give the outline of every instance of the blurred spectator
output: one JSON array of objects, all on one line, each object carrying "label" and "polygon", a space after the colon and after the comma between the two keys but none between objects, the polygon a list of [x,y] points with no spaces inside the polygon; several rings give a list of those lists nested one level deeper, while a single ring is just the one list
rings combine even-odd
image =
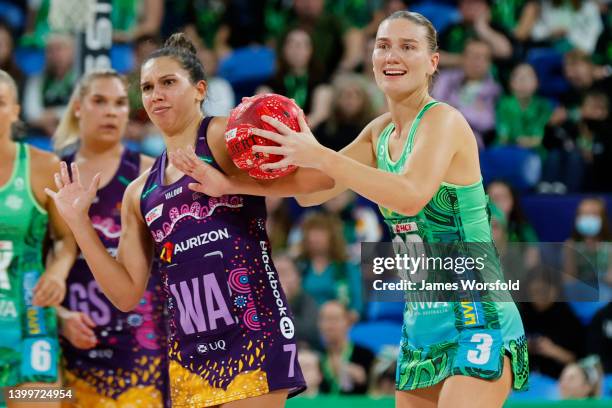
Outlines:
[{"label": "blurred spectator", "polygon": [[477,39],[489,45],[491,55],[495,60],[504,59],[509,59],[512,55],[512,45],[507,34],[502,27],[491,21],[491,12],[490,1],[486,0],[459,0],[458,5],[459,11],[461,15],[461,21],[447,27],[439,36],[440,52],[440,67],[456,67],[461,66],[464,60],[462,54],[467,45],[469,39]]},{"label": "blurred spectator", "polygon": [[341,231],[342,226],[340,221],[336,216],[318,213],[310,213],[304,220],[301,227],[303,236],[299,253],[299,261],[298,265],[303,277],[303,289],[316,300],[319,305],[331,300],[338,300],[347,306],[354,313],[358,315],[362,309],[362,290],[360,272],[358,266],[348,261],[347,246]]},{"label": "blurred spectator", "polygon": [[[361,31],[364,39],[376,34],[378,26],[383,19],[394,11],[388,12],[389,6],[401,7],[397,10],[407,9],[407,5],[402,1],[364,0],[335,0],[326,2],[326,9],[330,14],[343,16],[347,21],[348,25]],[[392,3],[400,3],[399,6]]]},{"label": "blurred spectator", "polygon": [[494,1],[491,9],[492,21],[500,25],[505,31],[512,34],[514,39],[520,43],[527,41],[530,37],[533,26],[537,20],[539,13],[539,0],[517,0],[515,1]]},{"label": "blurred spectator", "polygon": [[530,251],[534,251],[531,246],[517,243],[509,243],[507,218],[501,209],[491,202],[489,204],[489,210],[491,214],[491,228],[493,241],[500,257],[500,261],[505,279],[517,279],[523,282],[526,277],[526,272],[528,272],[527,262],[530,255]]},{"label": "blurred spectator", "polygon": [[47,136],[52,135],[64,110],[68,103],[76,80],[76,74],[74,70],[74,44],[72,38],[66,35],[54,34],[49,37],[46,48],[46,61],[44,71],[40,74],[29,78],[25,85],[23,106],[25,119],[30,128]]},{"label": "blurred spectator", "polygon": [[148,135],[156,134],[157,130],[149,119],[148,115],[143,107],[140,86],[140,69],[143,63],[148,56],[162,45],[160,38],[155,36],[141,36],[136,38],[133,44],[133,48],[134,62],[133,71],[127,75],[129,87],[128,90],[128,95],[130,106],[130,120],[126,132],[126,139],[139,143],[146,139]]},{"label": "blurred spectator", "polygon": [[273,252],[288,250],[288,238],[292,225],[292,220],[288,200],[284,198],[268,196],[266,200],[267,216],[266,227]]},{"label": "blurred spectator", "polygon": [[305,343],[311,348],[319,345],[319,337],[315,318],[318,312],[318,306],[314,299],[307,294],[302,289],[302,282],[301,277],[294,262],[287,254],[274,255],[274,264],[277,270],[280,281],[288,301],[292,312],[296,330],[298,342]]},{"label": "blurred spectator", "polygon": [[608,175],[612,170],[612,141],[609,136],[610,117],[609,112],[609,98],[603,93],[593,89],[587,93],[581,105],[578,115],[579,119],[577,123],[568,118],[561,124],[556,126],[551,123],[546,127],[543,145],[548,152],[544,167],[542,182],[539,187],[539,192],[563,192],[598,191],[605,192],[612,191],[612,181]]},{"label": "blurred spectator", "polygon": [[561,287],[558,273],[543,266],[539,266],[529,271],[527,282],[527,289],[530,303],[521,303],[520,310],[528,342],[530,370],[558,379],[564,366],[575,361],[583,354],[585,344],[584,328],[568,304],[559,302]]},{"label": "blurred spectator", "polygon": [[507,241],[514,243],[532,244],[520,248],[525,250],[524,257],[525,266],[529,269],[534,267],[539,264],[540,258],[539,251],[537,247],[538,237],[535,231],[527,219],[523,212],[519,197],[515,190],[507,183],[501,180],[491,181],[487,187],[487,193],[495,206],[501,210],[507,223]]},{"label": "blurred spectator", "polygon": [[479,141],[480,148],[493,139],[495,124],[495,108],[501,89],[490,73],[491,63],[491,50],[488,44],[482,40],[471,39],[466,44],[462,56],[462,68],[442,71],[434,82],[432,96],[437,99],[448,103],[458,109],[465,117]]},{"label": "blurred spectator", "polygon": [[304,110],[309,126],[313,129],[328,118],[330,114],[333,94],[329,86],[324,83],[324,79],[320,64],[321,60],[314,57],[312,37],[305,29],[295,28],[288,31],[281,41],[281,45],[278,51],[278,66],[276,74],[266,85],[259,87],[256,93],[263,93],[272,92],[284,95],[295,100],[298,105]]},{"label": "blurred spectator", "polygon": [[[164,0],[112,0],[111,22],[113,27],[113,42],[130,42],[141,36],[158,34],[164,13]],[[25,34],[21,40],[21,44],[25,46],[43,47],[50,32],[49,15],[52,4],[52,0],[30,0],[28,22]],[[77,12],[85,10],[81,7]],[[66,12],[71,11],[67,8]]]},{"label": "blurred spectator", "polygon": [[329,301],[321,306],[318,323],[325,350],[322,360],[322,366],[323,380],[320,387],[321,393],[330,394],[366,394],[368,386],[370,369],[374,359],[373,353],[369,350],[351,342],[349,338],[349,334],[352,324],[350,313],[343,304],[337,301]]},{"label": "blurred spectator", "polygon": [[22,102],[25,79],[25,75],[17,65],[15,61],[14,50],[15,43],[9,26],[0,21],[0,69],[6,71],[15,81],[18,88],[18,100]]},{"label": "blurred spectator", "polygon": [[564,400],[573,399],[598,398],[602,396],[603,386],[603,370],[598,356],[592,355],[581,360],[575,363],[568,364],[563,370],[558,384],[560,397]]},{"label": "blurred spectator", "polygon": [[[377,242],[381,240],[383,236],[383,230],[381,222],[377,213],[373,208],[358,202],[358,197],[352,190],[346,190],[333,198],[323,203],[320,210],[333,216],[339,218],[342,223],[342,231],[344,239],[347,244],[349,259],[359,263],[361,242]],[[296,225],[290,232],[289,237],[289,241],[290,247],[293,247],[302,240],[302,231],[300,226]]]},{"label": "blurred spectator", "polygon": [[331,114],[327,120],[315,129],[314,134],[321,144],[336,151],[340,150],[352,142],[366,125],[375,117],[372,104],[369,97],[367,87],[367,80],[362,75],[350,73],[352,74],[340,74],[334,79],[333,86],[333,100],[331,110]]},{"label": "blurred spectator", "polygon": [[374,76],[374,72],[372,62],[372,57],[376,41],[376,37],[370,37],[366,43],[366,51],[362,68],[360,72],[367,79],[366,86],[370,102],[372,105],[374,113],[377,116],[387,111],[388,111],[386,98],[384,94],[377,84]]},{"label": "blurred spectator", "polygon": [[198,56],[204,67],[207,77],[207,85],[206,98],[202,107],[204,114],[211,116],[229,116],[229,112],[235,107],[235,97],[234,92],[229,82],[223,78],[217,76],[217,58],[215,54],[212,50],[205,48],[198,49]]},{"label": "blurred spectator", "polygon": [[597,289],[600,279],[612,287],[612,263],[610,258],[609,243],[612,239],[605,201],[597,198],[585,198],[578,204],[571,237],[565,242],[570,245],[565,246],[563,264],[564,278],[577,279]]},{"label": "blurred spectator", "polygon": [[132,41],[137,38],[144,36],[153,36],[158,34],[160,29],[164,13],[164,0],[115,0],[113,3],[111,19],[113,27],[113,42],[127,43]]},{"label": "blurred spectator", "polygon": [[578,122],[580,118],[579,109],[587,92],[593,88],[596,80],[595,75],[595,68],[589,56],[585,53],[579,50],[574,50],[564,54],[564,63],[563,67],[564,75],[570,85],[570,89],[560,96],[560,101],[561,105],[555,111],[551,119],[552,125],[558,125],[569,119],[574,122]]},{"label": "blurred spectator", "polygon": [[515,67],[511,74],[510,83],[511,95],[503,96],[498,103],[496,115],[497,144],[516,145],[527,148],[540,148],[546,124],[552,112],[552,108],[549,101],[536,95],[538,84],[538,79],[532,66],[526,63],[522,63]]},{"label": "blurred spectator", "polygon": [[215,43],[215,37],[225,12],[227,0],[165,0],[165,5],[164,16],[162,24],[162,36],[165,38],[177,31],[183,31],[189,38],[191,42],[199,48],[202,47],[214,49]]},{"label": "blurred spectator", "polygon": [[604,30],[599,38],[592,56],[593,60],[596,64],[604,66],[604,72],[608,75],[610,75],[609,67],[612,62],[612,10],[608,0],[607,5],[605,0],[598,3],[600,7],[604,23]]},{"label": "blurred spectator", "polygon": [[563,51],[573,48],[577,48],[590,55],[594,51],[597,41],[603,29],[599,8],[597,2],[588,0],[541,0],[539,16],[532,30],[531,36],[534,41],[545,42]]},{"label": "blurred spectator", "polygon": [[360,30],[350,27],[343,17],[329,13],[324,10],[325,0],[293,0],[293,15],[289,17],[286,27],[288,32],[299,26],[312,34],[314,53],[321,62],[326,80],[337,70],[354,70],[363,60],[364,38]]},{"label": "blurred spectator", "polygon": [[49,11],[51,0],[27,0],[27,15],[25,31],[19,41],[20,45],[25,46],[43,48],[46,42],[46,38],[50,30],[49,28],[48,19]]},{"label": "blurred spectator", "polygon": [[609,302],[606,306],[597,312],[590,323],[587,338],[587,348],[590,353],[593,353],[599,356],[603,365],[603,368],[606,374],[612,374],[612,302]]},{"label": "blurred spectator", "polygon": [[214,40],[214,49],[218,57],[221,59],[226,56],[234,49],[248,46],[256,44],[262,46],[265,42],[265,37],[266,31],[264,14],[266,9],[266,0],[234,0],[226,2],[226,7]]},{"label": "blurred spectator", "polygon": [[320,367],[320,356],[315,352],[308,349],[299,349],[298,356],[298,362],[301,368],[307,388],[301,395],[303,397],[316,397],[319,393],[319,388],[322,381],[322,375]]},{"label": "blurred spectator", "polygon": [[376,355],[371,371],[371,381],[369,390],[369,394],[373,397],[390,397],[395,395],[395,383],[397,359],[399,354],[399,347],[395,346],[384,346],[382,350]]},{"label": "blurred spectator", "polygon": [[349,250],[349,254],[354,261],[359,263],[360,247],[362,242],[376,242],[381,240],[383,233],[383,229],[377,213],[371,207],[358,203],[357,194],[350,190],[346,190],[335,197],[322,204],[322,210],[337,217],[342,221],[344,238],[348,245]]}]

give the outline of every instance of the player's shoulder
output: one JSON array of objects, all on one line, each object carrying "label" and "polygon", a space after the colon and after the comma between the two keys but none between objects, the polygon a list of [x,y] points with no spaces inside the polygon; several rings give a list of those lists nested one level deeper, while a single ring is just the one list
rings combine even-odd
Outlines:
[{"label": "player's shoulder", "polygon": [[31,145],[26,144],[24,145],[29,151],[30,159],[32,168],[36,173],[41,172],[51,172],[51,175],[56,172],[59,168],[60,160],[54,153],[44,150],[38,148]]},{"label": "player's shoulder", "polygon": [[130,182],[126,189],[126,194],[130,193],[134,193],[134,190],[137,190],[142,191],[142,189],[146,183],[146,181],[147,181],[151,171],[151,167],[150,167],[144,171],[136,178]]},{"label": "player's shoulder", "polygon": [[125,191],[124,196],[124,201],[127,200],[139,207],[140,199],[145,185],[150,175],[152,169],[150,165],[146,170],[145,170],[136,178],[130,182]]},{"label": "player's shoulder", "polygon": [[148,171],[153,165],[156,159],[150,156],[143,154],[139,154],[140,161],[140,165],[139,174],[142,174],[141,175],[146,172],[148,173]]},{"label": "player's shoulder", "polygon": [[430,125],[443,127],[452,124],[467,123],[464,117],[458,109],[446,103],[437,103],[428,110],[423,116],[423,121]]},{"label": "player's shoulder", "polygon": [[455,139],[461,139],[461,136],[474,138],[474,137],[468,122],[460,111],[448,104],[444,103],[438,103],[430,108],[423,116],[419,127],[424,129],[430,136],[427,138],[433,141],[436,134],[444,138],[451,130],[454,136],[459,136]]},{"label": "player's shoulder", "polygon": [[222,134],[224,133],[227,126],[228,118],[229,117],[223,116],[214,116],[210,121],[209,125],[208,126],[208,133],[212,132],[216,133],[219,132]]},{"label": "player's shoulder", "polygon": [[372,140],[377,139],[383,131],[391,122],[391,115],[389,112],[385,112],[372,120],[367,124],[362,133],[363,137],[366,137]]}]

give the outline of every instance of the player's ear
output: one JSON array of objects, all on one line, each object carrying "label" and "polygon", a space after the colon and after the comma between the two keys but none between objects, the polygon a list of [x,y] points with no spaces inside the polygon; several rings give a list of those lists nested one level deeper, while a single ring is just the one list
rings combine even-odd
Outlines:
[{"label": "player's ear", "polygon": [[196,99],[200,104],[205,100],[207,92],[207,82],[203,80],[201,80],[194,86],[196,87],[197,95]]}]

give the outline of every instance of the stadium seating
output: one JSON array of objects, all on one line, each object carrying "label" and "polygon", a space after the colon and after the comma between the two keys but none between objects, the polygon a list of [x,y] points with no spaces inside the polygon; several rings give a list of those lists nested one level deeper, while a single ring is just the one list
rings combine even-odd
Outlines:
[{"label": "stadium seating", "polygon": [[378,321],[376,322],[369,322],[359,323],[353,326],[350,335],[351,340],[356,343],[371,350],[372,352],[377,353],[386,345],[398,346],[400,340],[402,324],[382,321]]},{"label": "stadium seating", "polygon": [[501,179],[508,182],[520,191],[526,191],[533,187],[540,179],[542,165],[540,157],[537,153],[531,150],[515,146],[499,146],[480,151],[480,156],[481,168],[485,184],[496,179]]}]

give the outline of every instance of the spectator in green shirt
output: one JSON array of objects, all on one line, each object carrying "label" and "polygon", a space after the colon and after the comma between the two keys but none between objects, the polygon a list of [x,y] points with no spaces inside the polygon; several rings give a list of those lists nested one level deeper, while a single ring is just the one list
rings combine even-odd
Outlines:
[{"label": "spectator in green shirt", "polygon": [[337,71],[351,71],[363,62],[365,45],[365,40],[361,31],[349,25],[344,16],[336,15],[326,12],[324,8],[325,0],[293,0],[293,15],[289,16],[285,27],[287,32],[299,27],[311,33],[313,40],[314,54],[321,63],[325,70],[325,79],[327,80]]},{"label": "spectator in green shirt", "polygon": [[456,67],[462,64],[462,59],[461,55],[469,39],[475,38],[485,42],[489,45],[492,53],[492,57],[497,61],[509,59],[512,55],[513,49],[508,35],[502,27],[491,20],[491,4],[490,0],[459,0],[458,7],[462,20],[449,26],[439,34],[440,54],[440,65],[442,68],[449,67]]},{"label": "spectator in green shirt", "polygon": [[502,96],[498,104],[496,118],[497,144],[506,145],[516,145],[527,148],[540,148],[545,127],[552,113],[550,101],[535,95],[538,85],[538,79],[532,66],[523,62],[513,69],[510,80],[511,95]]}]

